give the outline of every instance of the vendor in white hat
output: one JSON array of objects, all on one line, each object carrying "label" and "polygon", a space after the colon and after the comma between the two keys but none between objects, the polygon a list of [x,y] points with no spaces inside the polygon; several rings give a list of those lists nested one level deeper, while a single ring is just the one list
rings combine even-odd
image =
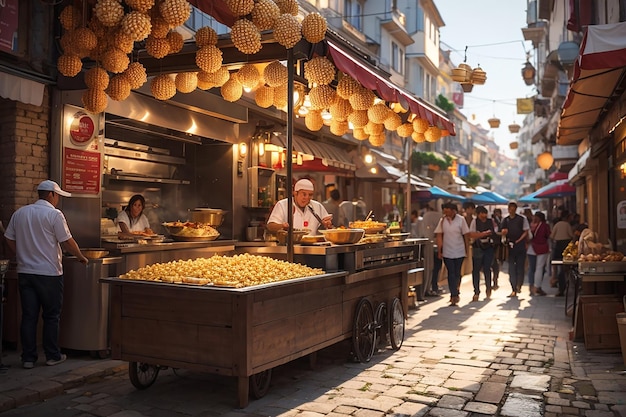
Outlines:
[{"label": "vendor in white hat", "polygon": [[[321,203],[312,199],[314,192],[314,185],[309,179],[300,179],[294,184],[293,199],[293,229],[309,229],[312,236],[316,234],[320,226],[324,228],[332,228],[332,215],[329,215],[327,211]],[[276,203],[268,219],[267,228],[270,232],[275,233],[280,230],[288,230],[289,226],[288,219],[288,199],[282,199]]]}]

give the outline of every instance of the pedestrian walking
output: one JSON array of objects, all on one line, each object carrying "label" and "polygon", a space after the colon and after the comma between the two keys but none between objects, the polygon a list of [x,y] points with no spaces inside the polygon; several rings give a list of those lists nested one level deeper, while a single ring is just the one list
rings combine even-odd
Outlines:
[{"label": "pedestrian walking", "polygon": [[476,207],[476,218],[473,219],[469,229],[470,230],[469,237],[473,239],[472,248],[473,265],[472,276],[474,293],[472,301],[478,301],[480,293],[480,273],[483,272],[485,278],[486,294],[486,299],[490,299],[492,290],[491,271],[491,267],[494,255],[494,243],[493,236],[495,236],[494,224],[487,216],[489,211],[483,206]]},{"label": "pedestrian walking", "polygon": [[87,264],[88,260],[81,252],[78,245],[72,236],[63,213],[57,207],[61,196],[70,197],[70,193],[62,190],[56,182],[49,180],[44,180],[37,187],[39,199],[34,203],[20,208],[12,215],[5,233],[5,239],[10,249],[15,253],[17,262],[18,283],[22,312],[20,332],[21,336],[22,350],[21,358],[23,367],[27,369],[33,368],[38,359],[37,340],[37,325],[41,311],[43,323],[42,345],[46,358],[46,364],[50,366],[56,365],[66,360],[66,355],[61,353],[58,343],[60,316],[63,303],[63,280],[62,249],[74,256],[83,264]]},{"label": "pedestrian walking", "polygon": [[543,212],[537,211],[533,216],[533,220],[530,226],[530,233],[531,237],[527,252],[529,266],[528,271],[528,277],[530,293],[531,296],[538,295],[543,296],[547,294],[542,288],[542,283],[546,268],[546,265],[550,256],[550,246],[549,241],[551,231]]},{"label": "pedestrian walking", "polygon": [[494,257],[492,263],[492,280],[493,278],[492,290],[496,290],[499,288],[498,281],[502,262],[507,258],[504,256],[506,253],[506,246],[502,242],[501,226],[502,218],[502,212],[500,208],[494,208],[492,215],[492,221],[494,225],[495,236],[494,237]]},{"label": "pedestrian walking", "polygon": [[509,274],[512,291],[509,297],[516,297],[521,290],[524,279],[524,273],[526,257],[526,240],[528,235],[529,227],[528,221],[525,216],[517,214],[517,203],[511,201],[508,205],[508,211],[509,215],[502,220],[502,234],[505,239],[508,246],[508,256]]},{"label": "pedestrian walking", "polygon": [[454,306],[458,305],[460,298],[460,291],[459,287],[461,276],[461,266],[466,256],[465,237],[469,232],[469,228],[467,223],[463,217],[458,214],[458,209],[456,204],[449,202],[442,205],[444,217],[441,218],[435,230],[436,238],[439,249],[438,257],[443,260],[448,272],[448,284],[451,295],[450,300],[450,304]]},{"label": "pedestrian walking", "polygon": [[[569,216],[569,211],[562,209],[559,219],[555,224],[551,232],[550,238],[552,239],[553,243],[552,260],[562,260],[564,250],[570,242],[575,237],[571,226],[568,220]],[[558,291],[557,296],[563,296],[565,289],[565,274],[563,266],[556,266],[556,280],[558,284]],[[554,280],[550,283],[554,286]]]}]

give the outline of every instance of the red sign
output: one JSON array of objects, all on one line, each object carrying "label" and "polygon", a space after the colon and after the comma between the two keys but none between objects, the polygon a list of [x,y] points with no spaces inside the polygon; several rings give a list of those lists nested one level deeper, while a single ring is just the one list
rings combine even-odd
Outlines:
[{"label": "red sign", "polygon": [[18,28],[18,0],[5,0],[0,2],[0,50],[7,52],[15,53],[17,52]]},{"label": "red sign", "polygon": [[76,145],[83,145],[90,141],[93,138],[95,130],[95,125],[94,121],[90,116],[83,112],[77,112],[74,116],[74,118],[70,126],[70,137],[72,142]]},{"label": "red sign", "polygon": [[100,190],[100,178],[101,156],[100,152],[93,152],[65,147],[64,154],[63,169],[64,167],[63,189],[71,193],[84,194],[98,194]]}]

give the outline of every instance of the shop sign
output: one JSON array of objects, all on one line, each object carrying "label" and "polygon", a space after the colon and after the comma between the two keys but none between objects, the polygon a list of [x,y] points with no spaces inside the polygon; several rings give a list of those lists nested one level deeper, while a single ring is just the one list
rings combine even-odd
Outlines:
[{"label": "shop sign", "polygon": [[0,50],[7,52],[13,53],[17,52],[18,28],[18,19],[19,15],[18,10],[18,0],[0,0]]},{"label": "shop sign", "polygon": [[71,123],[70,128],[70,138],[72,143],[76,145],[83,145],[90,141],[94,137],[95,131],[95,123],[93,119],[88,113],[82,112],[76,112]]}]

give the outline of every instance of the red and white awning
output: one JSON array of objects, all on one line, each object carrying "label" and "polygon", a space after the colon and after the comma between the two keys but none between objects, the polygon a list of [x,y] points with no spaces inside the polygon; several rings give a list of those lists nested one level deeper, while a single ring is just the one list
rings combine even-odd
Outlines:
[{"label": "red and white awning", "polygon": [[615,93],[616,88],[623,84],[626,74],[626,22],[612,24],[588,26],[582,40],[579,54],[574,65],[574,71],[567,96],[564,103],[557,132],[557,144],[561,145],[574,144],[584,139],[597,122],[608,100],[612,98]]}]

